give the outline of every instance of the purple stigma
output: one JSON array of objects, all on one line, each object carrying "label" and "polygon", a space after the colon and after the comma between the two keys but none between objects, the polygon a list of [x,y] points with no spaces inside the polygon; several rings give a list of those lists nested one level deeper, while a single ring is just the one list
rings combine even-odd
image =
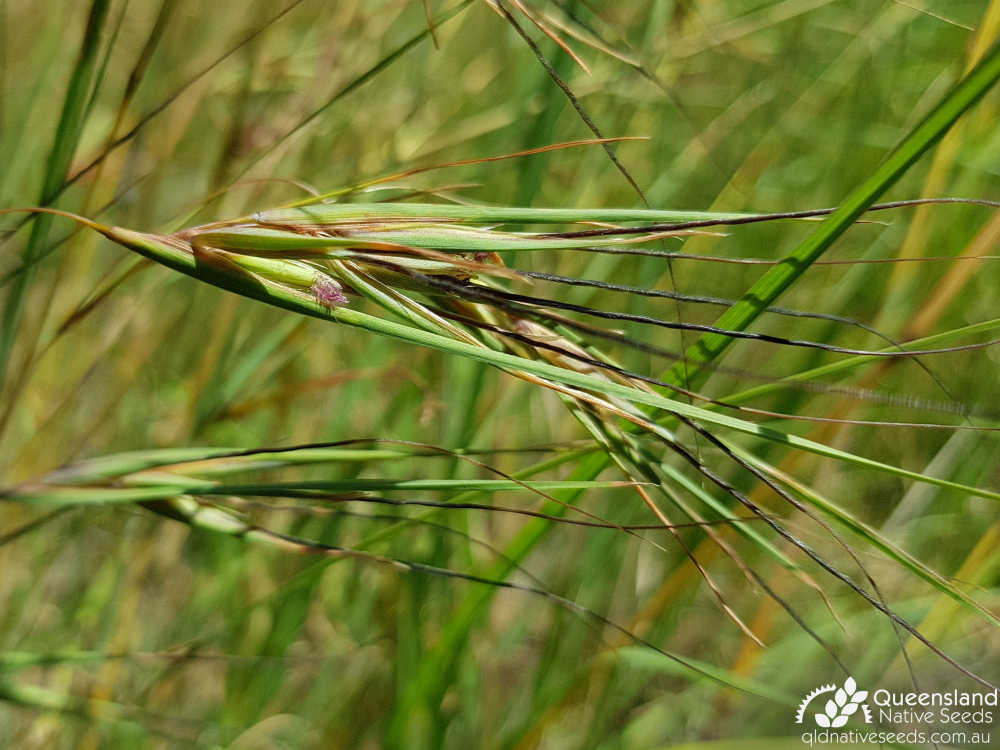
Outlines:
[{"label": "purple stigma", "polygon": [[349,301],[343,292],[341,287],[332,279],[326,276],[318,276],[311,289],[311,291],[319,302],[328,307],[332,307],[340,305],[346,305]]}]

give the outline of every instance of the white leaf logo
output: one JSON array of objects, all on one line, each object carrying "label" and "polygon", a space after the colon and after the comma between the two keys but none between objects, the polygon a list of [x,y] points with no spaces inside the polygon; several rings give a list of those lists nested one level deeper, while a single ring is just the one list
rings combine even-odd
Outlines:
[{"label": "white leaf logo", "polygon": [[864,702],[868,695],[868,691],[859,690],[856,682],[853,677],[848,676],[840,689],[834,684],[823,685],[808,694],[799,705],[799,709],[796,715],[796,723],[801,724],[806,710],[813,699],[825,693],[828,697],[821,713],[814,713],[813,717],[817,725],[824,728],[840,728],[846,725],[849,719],[863,709],[865,723],[871,723],[869,709]]},{"label": "white leaf logo", "polygon": [[[797,724],[802,724],[807,710],[816,698],[825,694],[825,704],[820,712],[812,714],[817,726],[825,728],[839,728],[845,726],[852,715],[862,715],[865,723],[871,723],[871,716],[869,707],[865,702],[869,694],[867,690],[859,690],[855,678],[848,676],[841,687],[831,683],[819,686],[805,696],[799,705],[795,720]],[[813,711],[817,710],[819,706],[814,706]]]}]

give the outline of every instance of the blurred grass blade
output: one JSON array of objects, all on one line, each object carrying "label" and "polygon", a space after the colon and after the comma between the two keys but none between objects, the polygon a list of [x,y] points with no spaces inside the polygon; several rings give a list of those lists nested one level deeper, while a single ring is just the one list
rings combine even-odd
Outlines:
[{"label": "blurred grass blade", "polygon": [[[718,681],[742,692],[787,706],[795,706],[801,698],[779,690],[766,683],[745,678],[708,663],[697,661],[698,667]],[[688,677],[689,676],[683,668],[675,662],[653,651],[634,646],[624,646],[606,654],[605,658],[616,661],[620,659],[631,665],[647,670]]]},{"label": "blurred grass blade", "polygon": [[[48,206],[60,192],[67,175],[82,132],[85,119],[84,115],[99,54],[101,34],[111,0],[93,0],[78,57],[64,98],[62,110],[46,166],[43,185],[39,200],[41,206]],[[32,231],[22,255],[22,264],[27,270],[14,279],[5,304],[0,330],[0,389],[2,389],[22,313],[26,293],[33,275],[29,269],[38,254],[44,250],[53,220],[51,215],[36,216]]]},{"label": "blurred grass blade", "polygon": [[134,730],[138,728],[185,744],[194,743],[199,732],[204,730],[204,726],[199,723],[153,714],[139,707],[127,705],[104,699],[82,698],[44,687],[0,679],[0,702],[8,702],[44,713],[54,712],[72,715],[82,720],[117,725]]}]

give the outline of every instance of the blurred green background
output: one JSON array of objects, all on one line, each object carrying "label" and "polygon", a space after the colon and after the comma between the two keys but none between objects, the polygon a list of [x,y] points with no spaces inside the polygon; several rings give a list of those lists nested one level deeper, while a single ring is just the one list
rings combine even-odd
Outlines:
[{"label": "blurred green background", "polygon": [[[131,506],[80,507],[25,530],[45,510],[0,504],[0,686],[0,745],[14,748],[306,747],[505,748],[798,747],[793,706],[809,689],[843,678],[831,658],[716,545],[696,531],[682,534],[732,607],[767,645],[760,649],[733,624],[682,549],[664,532],[650,532],[665,552],[615,530],[553,525],[538,535],[514,579],[572,599],[659,645],[744,682],[748,693],[693,678],[664,657],[536,596],[349,559],[324,564],[195,530]],[[407,168],[509,153],[592,135],[510,23],[484,2],[299,2],[285,14],[273,3],[117,0],[108,3],[68,174],[73,176],[120,139],[121,144],[59,195],[55,205],[126,227],[157,232],[234,216],[297,199],[303,184],[327,191]],[[27,284],[0,403],[0,485],[24,481],[76,460],[127,450],[189,446],[269,447],[367,436],[419,441],[452,448],[525,449],[588,437],[554,395],[471,362],[270,309],[158,268],[133,269],[126,251],[56,219]],[[649,136],[613,149],[653,206],[661,208],[780,211],[837,205],[1000,33],[1000,3],[983,0],[567,2],[533,5],[590,67],[589,73],[510,6],[605,136]],[[772,446],[758,451],[993,609],[999,604],[996,501],[912,483]],[[0,207],[38,205],[91,7],[86,1],[0,1]],[[1000,267],[991,262],[826,265],[811,269],[780,304],[862,320],[895,339],[916,338],[995,317]],[[939,383],[911,361],[872,364],[837,376],[844,391],[784,389],[754,405],[786,412],[874,420],[958,421],[918,406],[930,401],[996,408],[998,353],[989,348],[925,360]],[[541,206],[641,206],[640,198],[597,145],[420,174],[363,194],[363,201],[441,194],[490,203]],[[482,575],[525,526],[523,517],[485,511],[437,512],[430,527],[411,509],[373,507],[366,517],[262,513],[271,529]],[[722,530],[750,566],[830,643],[862,687],[906,688],[910,681],[886,618],[808,565],[843,626],[816,591],[748,540]],[[992,434],[783,422],[780,427],[862,455],[967,484],[997,488],[999,452]],[[877,215],[836,244],[831,259],[996,253],[1000,228],[995,211],[975,206],[936,206]],[[843,531],[890,603],[952,657],[995,679],[1000,645],[996,624],[923,583],[866,541]],[[999,97],[994,91],[894,187],[889,198],[954,195],[996,199],[1000,177]],[[707,295],[738,296],[760,275],[760,267],[677,262],[669,275],[660,259],[568,255],[518,259],[519,267]],[[778,223],[671,241],[670,249],[731,257],[783,258],[811,229],[808,224]],[[483,473],[452,458],[417,458],[287,471],[284,477],[465,477]],[[851,559],[825,530],[784,506],[702,442],[705,460],[861,581]],[[808,351],[739,341],[724,365],[767,380],[836,359]],[[719,308],[560,289],[566,300],[710,323]],[[858,328],[771,316],[755,330],[852,346],[886,345]],[[584,492],[579,504],[619,524],[655,522],[633,490]],[[973,689],[976,685],[925,648],[907,644],[923,689]],[[18,279],[31,225],[4,235],[0,272],[8,298]],[[758,383],[742,374],[718,373],[704,391],[718,397]],[[545,457],[512,452],[483,459],[510,473]],[[676,331],[625,330],[679,350]],[[897,397],[898,403],[847,398],[862,388]],[[648,359],[625,353],[630,366],[655,372]],[[499,494],[497,504],[531,503]]]}]

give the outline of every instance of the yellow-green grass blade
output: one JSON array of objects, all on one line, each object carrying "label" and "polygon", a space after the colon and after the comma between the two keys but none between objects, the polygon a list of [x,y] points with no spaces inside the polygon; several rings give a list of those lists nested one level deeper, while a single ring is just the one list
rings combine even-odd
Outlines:
[{"label": "yellow-green grass blade", "polygon": [[503,223],[534,224],[555,224],[589,222],[677,223],[706,220],[713,221],[739,220],[759,215],[745,212],[729,212],[612,208],[548,208],[416,203],[335,203],[260,211],[252,216],[255,221],[267,225],[307,226],[347,221],[432,218],[448,221],[484,224]]},{"label": "yellow-green grass blade", "polygon": [[163,473],[148,473],[134,476],[135,487],[74,487],[27,485],[5,493],[4,499],[34,504],[58,506],[134,503],[165,499],[187,494],[209,495],[262,496],[278,497],[304,493],[315,494],[317,500],[328,494],[343,494],[369,492],[418,492],[427,491],[488,492],[551,492],[570,489],[601,489],[626,487],[632,483],[617,481],[536,480],[524,482],[501,479],[362,479],[256,484],[226,484]]},{"label": "yellow-green grass blade", "polygon": [[190,447],[126,452],[88,459],[48,474],[44,481],[59,484],[82,484],[179,464],[197,463],[193,470],[185,470],[186,474],[215,475],[254,470],[329,463],[366,463],[375,461],[411,458],[415,456],[436,456],[461,455],[475,452],[462,450],[419,453],[419,447],[409,450],[397,448],[351,448],[313,447],[249,451],[239,448]]}]

